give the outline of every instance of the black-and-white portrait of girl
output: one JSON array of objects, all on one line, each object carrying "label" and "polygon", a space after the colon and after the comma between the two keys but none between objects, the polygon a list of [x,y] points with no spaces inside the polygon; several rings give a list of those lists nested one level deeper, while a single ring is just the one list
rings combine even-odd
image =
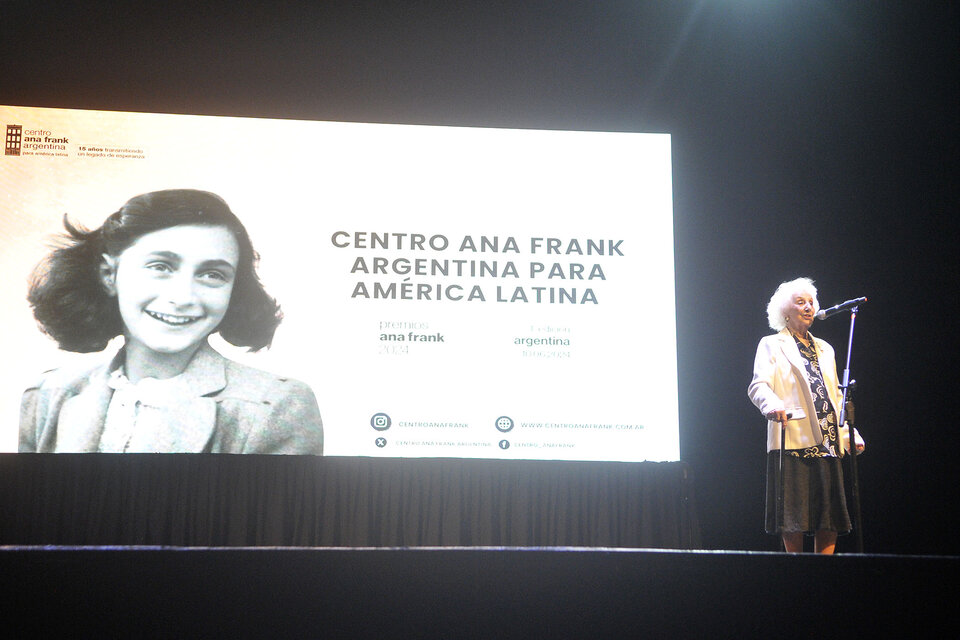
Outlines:
[{"label": "black-and-white portrait of girl", "polygon": [[179,189],[148,193],[132,198],[95,230],[86,230],[64,218],[67,235],[33,272],[28,297],[37,323],[63,350],[84,353],[103,351],[113,338],[123,335],[123,347],[92,369],[62,368],[47,372],[25,391],[21,402],[19,445],[20,452],[169,452],[323,454],[323,428],[315,394],[306,384],[244,365],[222,356],[207,341],[216,332],[228,343],[255,351],[268,347],[283,316],[277,302],[266,292],[257,275],[257,256],[247,231],[222,198],[206,191]]}]

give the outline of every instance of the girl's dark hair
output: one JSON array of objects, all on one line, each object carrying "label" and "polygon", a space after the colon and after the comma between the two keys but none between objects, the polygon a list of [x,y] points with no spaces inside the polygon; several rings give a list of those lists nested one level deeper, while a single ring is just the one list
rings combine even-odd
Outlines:
[{"label": "girl's dark hair", "polygon": [[256,267],[259,258],[244,227],[223,199],[212,193],[198,190],[179,189],[152,192],[134,197],[107,218],[99,229],[87,230],[64,217],[65,234],[61,242],[33,272],[27,298],[42,330],[56,340],[61,349],[78,352],[100,351],[124,329],[116,297],[109,295],[100,277],[102,254],[118,256],[139,238],[151,232],[180,225],[205,225],[226,227],[236,238],[239,248],[239,266],[227,313],[218,328],[219,333],[229,343],[256,351],[269,345],[283,316],[276,300],[267,294],[257,276]]}]

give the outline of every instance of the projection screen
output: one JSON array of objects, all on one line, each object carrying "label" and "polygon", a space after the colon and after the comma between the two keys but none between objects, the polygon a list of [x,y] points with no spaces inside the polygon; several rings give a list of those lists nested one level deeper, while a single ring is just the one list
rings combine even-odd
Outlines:
[{"label": "projection screen", "polygon": [[[26,296],[31,272],[49,253],[66,215],[87,229],[95,229],[134,196],[169,189],[200,190],[218,195],[242,222],[260,258],[257,272],[266,292],[280,303],[283,316],[270,348],[254,353],[227,343],[214,331],[209,344],[225,357],[228,387],[242,377],[250,388],[210,404],[214,429],[228,429],[219,412],[234,403],[253,426],[242,442],[260,439],[252,403],[274,410],[285,402],[255,388],[267,371],[271,385],[294,385],[306,405],[315,396],[322,423],[322,455],[631,461],[679,459],[670,135],[664,134],[528,130],[301,121],[11,107],[0,107],[6,137],[0,206],[0,270],[4,281],[0,311],[8,341],[0,388],[0,449],[67,451],[112,451],[71,433],[72,422],[95,422],[104,435],[123,420],[116,403],[82,401],[91,370],[103,372],[124,344],[123,335],[93,354],[64,351],[39,329]],[[307,453],[311,450],[231,447],[203,431],[188,448],[147,437],[136,450]],[[28,387],[36,393],[28,421],[36,442],[24,449],[19,407]],[[173,333],[196,318],[160,314],[151,317]],[[145,407],[135,429],[157,429]],[[207,409],[176,408],[189,421]],[[262,429],[286,429],[270,421]],[[99,411],[96,421],[83,411]]]}]

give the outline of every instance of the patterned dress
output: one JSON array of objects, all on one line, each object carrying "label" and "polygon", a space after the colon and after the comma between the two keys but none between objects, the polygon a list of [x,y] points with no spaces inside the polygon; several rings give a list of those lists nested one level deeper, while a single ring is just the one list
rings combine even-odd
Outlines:
[{"label": "patterned dress", "polygon": [[837,416],[831,405],[820,369],[818,358],[812,337],[809,344],[805,344],[793,334],[793,336],[805,365],[807,378],[813,397],[822,436],[821,441],[817,446],[801,449],[787,450],[786,454],[791,456],[807,458],[816,457],[830,457],[839,458]]}]

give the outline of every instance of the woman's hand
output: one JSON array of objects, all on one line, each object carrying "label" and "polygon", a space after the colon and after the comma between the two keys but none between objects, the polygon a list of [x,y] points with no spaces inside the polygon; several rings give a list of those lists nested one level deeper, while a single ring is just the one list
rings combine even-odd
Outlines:
[{"label": "woman's hand", "polygon": [[766,414],[766,418],[771,421],[778,422],[782,423],[788,421],[788,416],[786,410],[775,410],[777,411],[772,411]]},{"label": "woman's hand", "polygon": [[[849,454],[849,427],[846,423],[840,430],[839,435],[844,451]],[[857,455],[863,452],[865,448],[865,443],[858,430],[854,430],[854,439]]]}]

